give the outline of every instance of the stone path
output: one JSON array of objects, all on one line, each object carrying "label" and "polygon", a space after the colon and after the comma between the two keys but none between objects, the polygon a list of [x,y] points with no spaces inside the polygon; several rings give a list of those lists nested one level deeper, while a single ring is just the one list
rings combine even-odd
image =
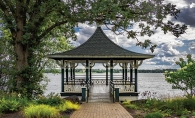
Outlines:
[{"label": "stone path", "polygon": [[81,108],[73,113],[70,118],[134,118],[118,103],[107,103],[95,102],[93,103],[83,103],[81,106]]}]

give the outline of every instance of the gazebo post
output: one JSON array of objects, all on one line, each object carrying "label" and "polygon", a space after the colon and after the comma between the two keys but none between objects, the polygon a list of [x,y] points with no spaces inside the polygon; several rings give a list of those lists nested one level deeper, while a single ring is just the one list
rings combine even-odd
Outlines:
[{"label": "gazebo post", "polygon": [[66,65],[68,64],[64,62],[66,61],[62,60],[61,59],[61,63],[59,60],[56,60],[57,66],[58,64],[61,68],[61,92],[64,92],[64,69],[65,65]]},{"label": "gazebo post", "polygon": [[64,60],[62,61],[61,70],[61,92],[64,92]]},{"label": "gazebo post", "polygon": [[122,67],[122,79],[124,80],[125,79],[124,74],[124,67]]},{"label": "gazebo post", "polygon": [[90,85],[92,85],[92,79],[91,81],[92,77],[92,66],[90,66],[90,79],[89,77],[90,81]]},{"label": "gazebo post", "polygon": [[87,58],[86,63],[86,83],[85,81],[86,85],[88,81],[88,70],[89,64],[89,60]]},{"label": "gazebo post", "polygon": [[[78,63],[71,62],[70,65],[71,72],[70,70],[71,77],[71,81],[72,79],[75,86],[75,69],[78,65]],[[75,64],[76,64],[76,65],[75,66]]]},{"label": "gazebo post", "polygon": [[71,66],[70,71],[71,71],[70,73],[71,81],[73,78],[73,68]]},{"label": "gazebo post", "polygon": [[135,92],[137,92],[137,68],[135,68]]},{"label": "gazebo post", "polygon": [[111,58],[110,63],[110,80],[113,81],[113,60]]},{"label": "gazebo post", "polygon": [[108,66],[106,64],[106,85],[108,85]]},{"label": "gazebo post", "polygon": [[127,63],[124,63],[125,65],[124,64],[125,68],[125,83],[126,85],[127,77]]},{"label": "gazebo post", "polygon": [[130,83],[134,82],[133,81],[133,68],[130,64]]},{"label": "gazebo post", "polygon": [[66,81],[68,85],[68,65],[66,65]]},{"label": "gazebo post", "polygon": [[74,86],[75,84],[75,68],[73,68],[73,76]]}]

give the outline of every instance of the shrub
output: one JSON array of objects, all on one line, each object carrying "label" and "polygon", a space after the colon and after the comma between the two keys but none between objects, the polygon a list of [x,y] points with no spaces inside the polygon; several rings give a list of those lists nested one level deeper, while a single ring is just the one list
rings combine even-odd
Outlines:
[{"label": "shrub", "polygon": [[191,98],[193,99],[184,99],[183,102],[184,108],[186,108],[188,110],[195,110],[195,98]]},{"label": "shrub", "polygon": [[125,105],[125,107],[132,109],[137,109],[137,106],[133,104],[128,104],[130,105]]},{"label": "shrub", "polygon": [[131,102],[126,100],[121,103],[124,105],[129,105],[130,103]]},{"label": "shrub", "polygon": [[184,113],[183,112],[182,110],[178,110],[177,112],[176,110],[176,115],[179,116],[180,116]]},{"label": "shrub", "polygon": [[53,106],[57,106],[61,104],[63,100],[63,98],[62,100],[58,94],[50,93],[49,95],[45,97],[46,96],[42,96],[40,97],[35,101],[39,104],[43,104]]},{"label": "shrub", "polygon": [[182,116],[179,118],[191,118],[188,116]]},{"label": "shrub", "polygon": [[69,101],[67,101],[62,105],[67,107],[65,108],[68,109],[77,110],[81,107],[77,104],[75,104]]},{"label": "shrub", "polygon": [[2,98],[0,101],[0,112],[3,113],[7,113],[17,111],[20,109],[20,105],[19,101],[15,100]]},{"label": "shrub", "polygon": [[153,113],[146,114],[144,118],[163,118],[163,115],[161,113],[157,112]]},{"label": "shrub", "polygon": [[58,118],[60,115],[58,110],[54,107],[52,107],[48,105],[43,105],[44,104],[40,105],[31,105],[28,107],[24,108],[24,109],[23,113],[26,118]]}]

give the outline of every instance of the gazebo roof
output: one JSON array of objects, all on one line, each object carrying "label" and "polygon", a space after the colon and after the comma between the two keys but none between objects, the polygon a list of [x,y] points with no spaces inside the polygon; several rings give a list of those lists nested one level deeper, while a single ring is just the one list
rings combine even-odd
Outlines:
[{"label": "gazebo roof", "polygon": [[71,50],[65,52],[47,55],[47,57],[52,59],[59,60],[63,59],[66,60],[84,60],[88,59],[93,60],[107,60],[111,59],[116,60],[133,60],[137,59],[138,60],[142,60],[155,57],[154,56],[154,55],[145,54],[133,52],[125,49],[119,46],[113,42],[104,34],[103,30],[99,27],[98,26],[96,30],[94,33],[86,42],[79,46]]}]

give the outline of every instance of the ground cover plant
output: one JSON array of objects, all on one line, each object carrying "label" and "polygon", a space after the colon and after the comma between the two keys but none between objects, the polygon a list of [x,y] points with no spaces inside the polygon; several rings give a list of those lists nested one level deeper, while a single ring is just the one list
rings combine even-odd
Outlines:
[{"label": "ground cover plant", "polygon": [[179,118],[181,117],[186,118],[190,118],[193,116],[195,116],[195,98],[190,99],[178,97],[179,98],[167,99],[162,100],[158,99],[149,99],[134,101],[124,101],[122,104],[130,113],[133,117],[140,118],[146,117],[144,118],[172,118],[170,117]]},{"label": "ground cover plant", "polygon": [[26,98],[24,98],[20,97],[20,94],[12,93],[7,94],[3,92],[1,92],[0,103],[0,114],[7,113],[15,112],[20,110],[24,108],[29,102]]},{"label": "ground cover plant", "polygon": [[39,105],[31,105],[25,108],[23,112],[23,113],[25,117],[26,118],[56,118],[60,117],[60,114],[58,109],[54,107],[47,105],[41,104]]}]

